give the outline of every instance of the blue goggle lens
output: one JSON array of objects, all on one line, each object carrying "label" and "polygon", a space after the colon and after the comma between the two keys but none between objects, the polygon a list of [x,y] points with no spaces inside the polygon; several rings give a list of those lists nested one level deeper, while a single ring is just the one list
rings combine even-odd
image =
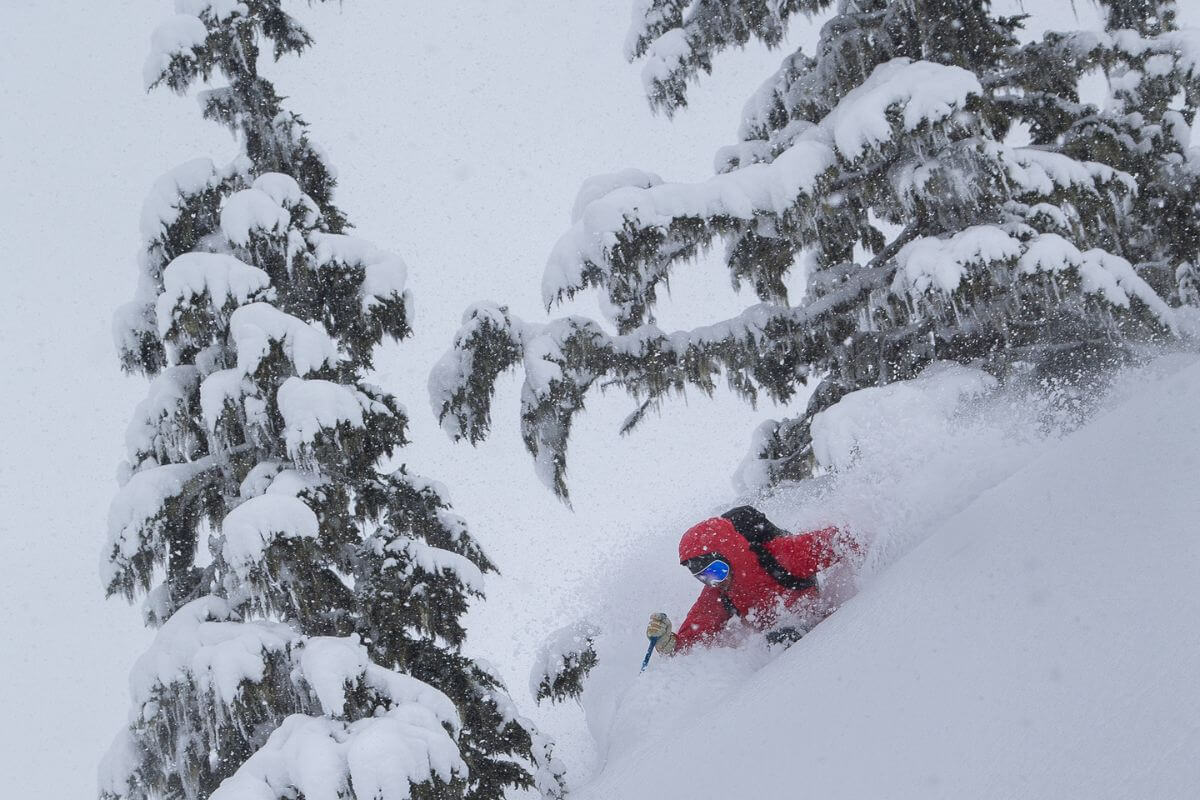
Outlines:
[{"label": "blue goggle lens", "polygon": [[693,573],[695,578],[708,585],[713,585],[718,584],[725,580],[730,574],[730,568],[728,564],[721,560],[715,560],[700,571]]}]

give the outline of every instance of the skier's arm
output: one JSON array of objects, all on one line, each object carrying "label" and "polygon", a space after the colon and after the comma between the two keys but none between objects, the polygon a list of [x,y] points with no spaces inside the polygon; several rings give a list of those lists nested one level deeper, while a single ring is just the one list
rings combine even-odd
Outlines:
[{"label": "skier's arm", "polygon": [[676,633],[676,652],[685,651],[695,644],[710,639],[718,633],[730,618],[730,614],[721,601],[721,594],[719,590],[711,587],[705,587]]}]

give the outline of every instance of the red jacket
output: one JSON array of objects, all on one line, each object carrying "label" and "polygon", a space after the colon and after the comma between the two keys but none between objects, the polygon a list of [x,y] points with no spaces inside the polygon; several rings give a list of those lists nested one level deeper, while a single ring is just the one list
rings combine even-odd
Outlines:
[{"label": "red jacket", "polygon": [[[731,576],[727,584],[719,588],[706,585],[676,633],[678,649],[684,650],[715,635],[733,615],[733,611],[759,630],[772,628],[780,604],[788,608],[796,607],[803,599],[817,595],[817,587],[797,591],[786,588],[765,570],[746,537],[746,520],[745,511],[778,533],[782,533],[756,511],[745,506],[695,525],[683,535],[678,549],[681,562],[707,554],[717,554],[731,566]],[[841,559],[834,541],[839,531],[834,526],[792,535],[785,534],[766,539],[761,544],[779,564],[796,578],[812,578]],[[857,552],[859,548],[852,542],[847,542],[850,549]],[[744,529],[741,533],[735,525],[735,521]]]}]

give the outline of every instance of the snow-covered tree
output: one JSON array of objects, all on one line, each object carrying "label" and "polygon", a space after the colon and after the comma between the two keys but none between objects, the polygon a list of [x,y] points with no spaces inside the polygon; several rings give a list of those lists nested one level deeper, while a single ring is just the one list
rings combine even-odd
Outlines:
[{"label": "snow-covered tree", "polygon": [[147,85],[185,93],[198,82],[212,82],[200,95],[204,116],[231,129],[241,153],[225,167],[203,158],[180,166],[157,181],[143,211],[137,298],[117,315],[115,330],[124,367],[153,378],[127,432],[127,460],[111,510],[101,569],[107,592],[132,599],[144,593],[145,618],[159,632],[132,671],[133,712],[100,771],[105,798],[479,798],[501,798],[508,789],[536,786],[546,797],[561,797],[561,773],[545,740],[516,712],[500,681],[486,664],[463,656],[463,613],[493,566],[449,504],[445,488],[402,467],[384,472],[383,463],[406,443],[406,414],[391,395],[365,381],[377,344],[410,334],[405,266],[398,258],[344,232],[347,220],[333,203],[334,175],[300,117],[284,108],[272,84],[258,72],[263,48],[277,58],[306,49],[311,38],[276,0],[176,0],[177,13],[156,30],[145,74]]},{"label": "snow-covered tree", "polygon": [[1124,254],[1161,295],[1177,302],[1200,306],[1200,154],[1190,146],[1191,130],[1200,96],[1200,34],[1178,27],[1176,3],[1170,0],[1100,0],[1106,15],[1106,29],[1102,34],[1079,33],[1070,38],[1075,55],[1105,70],[1111,94],[1104,109],[1080,108],[1080,113],[1063,115],[1068,125],[1049,128],[1042,136],[1062,137],[1065,152],[1075,157],[1100,160],[1132,175],[1139,187],[1131,213],[1122,216]]},{"label": "snow-covered tree", "polygon": [[[764,396],[784,403],[815,381],[805,413],[760,427],[741,477],[751,487],[806,476],[812,467],[810,424],[813,416],[852,390],[911,377],[936,358],[976,363],[999,375],[1044,366],[1070,370],[1105,359],[1130,339],[1170,336],[1175,324],[1171,309],[1129,262],[1130,215],[1139,209],[1137,176],[1075,146],[1062,132],[1097,109],[1080,105],[1076,83],[1098,58],[1077,36],[1054,34],[1022,47],[1015,36],[1023,19],[994,16],[987,0],[839,0],[813,54],[794,51],[744,106],[738,142],[716,154],[716,176],[694,183],[670,183],[638,169],[592,178],[581,188],[572,225],[551,253],[542,288],[548,308],[587,289],[597,291],[612,327],[575,315],[541,324],[522,321],[495,303],[474,307],[430,381],[433,408],[452,437],[477,441],[489,432],[492,390],[498,374],[521,362],[525,373],[521,418],[524,439],[544,480],[565,498],[565,455],[572,421],[594,384],[621,387],[638,401],[624,431],[669,395],[691,388],[711,393],[719,376],[752,404]],[[645,0],[638,5],[627,54],[645,60],[643,76],[652,107],[670,112],[685,104],[687,86],[721,49],[756,39],[778,45],[792,16],[833,6],[828,0],[765,3],[754,0]],[[658,290],[673,272],[721,242],[732,284],[752,288],[757,301],[737,316],[690,331],[666,333],[653,324]],[[1036,139],[1029,147],[1010,143],[1008,134],[1018,120],[1028,123]],[[798,269],[805,278],[804,296],[789,298],[784,277]]]},{"label": "snow-covered tree", "polygon": [[582,620],[553,632],[539,647],[538,657],[530,673],[529,686],[531,693],[539,703],[545,699],[557,704],[569,698],[578,699],[582,694],[585,680],[591,671],[599,663],[594,644],[600,629],[588,622]]}]

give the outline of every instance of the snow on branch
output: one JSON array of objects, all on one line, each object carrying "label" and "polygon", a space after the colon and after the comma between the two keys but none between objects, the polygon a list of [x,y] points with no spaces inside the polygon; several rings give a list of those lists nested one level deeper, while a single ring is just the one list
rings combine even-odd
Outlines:
[{"label": "snow on branch", "polygon": [[849,92],[820,123],[830,134],[841,158],[850,163],[856,162],[872,149],[876,150],[902,133],[911,133],[946,120],[956,113],[966,109],[969,98],[979,96],[983,91],[974,73],[959,67],[902,58],[895,58],[876,67],[864,82]]},{"label": "snow on branch", "polygon": [[108,533],[100,568],[101,576],[107,591],[111,595],[119,591],[131,598],[137,588],[148,589],[155,566],[166,564],[171,534],[177,532],[178,518],[187,519],[191,516],[183,507],[172,511],[173,506],[195,502],[200,491],[194,484],[217,465],[215,460],[208,456],[192,462],[149,467],[133,474],[113,499],[108,513]]},{"label": "snow on branch", "polygon": [[270,288],[270,279],[265,271],[245,263],[229,255],[216,253],[190,252],[176,257],[163,272],[163,290],[155,303],[159,336],[167,337],[185,317],[195,316],[199,309],[193,309],[194,301],[203,298],[207,300],[207,307],[201,313],[211,319],[227,315],[235,308],[266,297]]},{"label": "snow on branch", "polygon": [[440,729],[457,734],[461,726],[457,707],[445,694],[426,683],[403,673],[383,668],[373,663],[357,636],[344,637],[310,637],[305,639],[299,654],[299,666],[297,673],[316,695],[325,714],[341,717],[353,715],[351,705],[355,687],[365,688],[372,695],[389,704],[416,706],[428,713],[428,718]]},{"label": "snow on branch", "polygon": [[759,143],[774,139],[779,129],[794,121],[822,119],[829,111],[831,107],[808,91],[798,91],[806,79],[810,79],[818,63],[799,50],[785,57],[778,70],[759,86],[743,106],[738,136],[742,143]]},{"label": "snow on branch", "polygon": [[671,264],[693,256],[722,233],[730,231],[732,221],[752,222],[763,215],[786,219],[800,225],[812,215],[807,209],[819,184],[836,162],[836,156],[829,144],[816,134],[800,141],[769,163],[755,164],[693,184],[664,183],[647,186],[621,186],[587,203],[574,226],[555,244],[543,277],[543,300],[549,306],[590,286],[602,286],[607,290],[614,318],[624,326],[635,324],[653,302],[655,285],[665,277]]},{"label": "snow on branch", "polygon": [[[1136,31],[1127,29],[1090,33],[1079,41],[1079,48],[1085,48],[1102,59],[1110,61],[1116,59],[1131,61],[1144,67],[1149,62],[1150,71],[1162,74],[1171,69],[1179,69],[1189,78],[1193,80],[1200,78],[1200,28],[1187,27],[1162,32],[1154,36],[1143,36]],[[1171,66],[1167,67],[1166,63],[1150,60],[1160,56],[1169,59]]]},{"label": "snow on branch", "polygon": [[250,168],[250,162],[242,155],[223,168],[218,168],[210,158],[197,158],[180,165],[157,179],[142,206],[140,228],[143,239],[147,242],[153,242],[163,237],[169,229],[179,221],[189,199],[215,189],[233,178],[246,175]]},{"label": "snow on branch", "polygon": [[[227,412],[232,412],[236,420],[241,412],[246,413],[244,399],[255,394],[255,387],[237,368],[215,371],[204,378],[200,385],[200,407],[206,430],[212,434],[222,433],[221,424]],[[213,444],[228,444],[227,437],[219,436],[212,439]],[[264,424],[263,414],[261,412],[254,421],[260,424]]]},{"label": "snow on branch", "polygon": [[1082,193],[1098,194],[1102,191],[1137,192],[1137,184],[1132,176],[1102,163],[1078,160],[1062,154],[1032,147],[1012,148],[992,142],[987,145],[988,155],[995,157],[1003,167],[1019,194],[1037,197],[1053,197],[1066,193]]},{"label": "snow on branch", "polygon": [[669,114],[686,105],[686,86],[701,72],[711,72],[713,56],[727,48],[743,46],[754,37],[772,48],[782,40],[789,17],[796,12],[811,14],[828,6],[831,0],[801,0],[783,3],[754,0],[699,0],[695,3],[676,0],[638,0],[634,5],[632,20],[625,44],[625,56],[630,60],[645,57],[642,79],[651,107]]},{"label": "snow on branch", "polygon": [[1139,276],[1127,260],[1097,247],[1081,252],[1071,243],[1057,234],[1044,234],[1032,240],[1019,263],[1020,270],[1028,274],[1073,270],[1079,274],[1083,292],[1101,296],[1114,306],[1129,309],[1132,299],[1137,299],[1149,309],[1162,325],[1173,333],[1179,333],[1175,313],[1144,279]]},{"label": "snow on branch", "polygon": [[250,12],[250,7],[242,0],[174,0],[176,9],[180,13],[184,13],[208,17],[218,22],[225,22],[235,16],[247,16]]},{"label": "snow on branch", "polygon": [[630,187],[648,189],[663,183],[663,179],[656,174],[633,168],[628,168],[619,172],[596,175],[584,180],[578,191],[572,208],[571,217],[572,224],[579,222],[589,204],[619,189]]},{"label": "snow on branch", "polygon": [[220,525],[224,537],[222,556],[233,572],[243,580],[249,579],[251,572],[260,568],[268,549],[276,539],[317,538],[319,531],[318,518],[309,506],[299,499],[281,494],[268,493],[245,501],[228,513]]},{"label": "snow on branch", "polygon": [[267,740],[246,762],[211,795],[211,800],[290,800],[294,798],[355,798],[359,800],[411,800],[414,785],[430,785],[435,791],[466,778],[467,768],[453,739],[433,725],[429,715],[418,707],[408,706],[352,722],[336,719],[295,715],[286,718]]},{"label": "snow on branch", "polygon": [[[649,324],[625,334],[610,335],[590,320],[570,316],[544,325],[527,324],[497,306],[474,306],[431,382],[431,399],[445,429],[454,437],[483,438],[487,433],[493,384],[501,369],[522,364],[521,432],[541,480],[565,500],[566,449],[571,424],[592,385],[600,378],[627,391],[640,405],[624,426],[628,430],[672,392],[681,393],[689,387],[711,392],[720,373],[734,390],[753,403],[763,391],[777,401],[786,401],[811,372],[832,369],[845,341],[825,333],[862,303],[893,320],[887,334],[896,347],[909,339],[929,341],[927,320],[944,314],[944,303],[923,300],[930,292],[989,291],[1003,301],[1005,290],[1016,297],[1054,295],[1056,275],[1071,272],[1085,295],[1119,308],[1130,308],[1135,297],[1164,329],[1175,330],[1174,314],[1125,260],[1098,249],[1081,253],[1060,236],[1016,225],[1019,235],[997,226],[979,225],[947,237],[918,237],[912,231],[903,233],[869,265],[843,264],[829,275],[813,275],[807,300],[798,307],[762,302],[721,323],[668,334]],[[1121,181],[1120,173],[1081,166],[1080,171],[1043,168],[1061,166],[1056,159],[1028,158],[1038,178],[1058,182],[1084,181],[1090,189],[1098,177]],[[477,374],[470,367],[480,359],[476,348],[496,349],[498,341],[507,349],[504,361],[486,361],[493,371]],[[958,314],[972,316],[981,324],[1006,311],[985,301]],[[782,433],[777,425],[760,437],[767,447]],[[908,295],[914,305],[891,299],[888,295]],[[794,432],[807,442],[807,422]],[[934,339],[930,347],[950,347]]]},{"label": "snow on branch", "polygon": [[438,360],[429,374],[428,389],[432,408],[442,427],[455,440],[466,439],[473,444],[486,438],[491,426],[491,403],[496,381],[500,374],[515,366],[522,354],[520,320],[510,315],[507,308],[493,304],[482,303],[469,307],[464,313],[461,326],[450,349]]},{"label": "snow on branch", "polygon": [[584,680],[597,663],[595,641],[600,629],[586,621],[580,621],[553,632],[541,645],[529,677],[530,692],[538,702],[548,699],[554,704],[569,698],[578,698],[582,693]]},{"label": "snow on branch", "polygon": [[384,546],[385,553],[400,556],[406,567],[406,578],[418,569],[430,575],[437,576],[448,575],[462,585],[466,591],[476,596],[482,596],[484,585],[483,573],[479,567],[467,557],[446,549],[432,546],[420,539],[410,539],[398,538]]},{"label": "snow on branch", "polygon": [[341,234],[332,234],[316,231],[309,235],[310,243],[315,247],[314,256],[318,268],[332,268],[336,269],[359,268],[363,270],[364,275],[360,290],[360,298],[363,312],[369,310],[374,306],[389,301],[405,303],[412,303],[406,290],[407,270],[405,263],[398,257],[377,247],[365,239]]},{"label": "snow on branch", "polygon": [[268,654],[285,654],[300,641],[300,636],[288,625],[266,621],[240,622],[226,601],[213,596],[204,596],[182,607],[159,630],[151,647],[136,661],[130,676],[130,691],[137,719],[150,720],[158,713],[157,703],[165,687],[182,682],[193,683],[196,693],[213,695],[219,708],[227,708],[238,699],[245,683],[260,683],[266,678]]},{"label": "snow on branch", "polygon": [[[374,555],[395,561],[401,578],[410,578],[420,569],[427,575],[454,577],[456,581],[474,593],[482,590],[483,573],[495,571],[495,567],[470,535],[466,521],[452,510],[446,487],[439,482],[414,474],[403,467],[380,480],[377,493],[366,494],[361,500],[366,514],[378,518],[380,525],[379,533],[373,540]],[[410,552],[407,545],[409,541],[422,543],[434,549],[431,553]],[[469,564],[441,559],[442,552],[468,559]]]},{"label": "snow on branch", "polygon": [[1115,308],[1130,309],[1132,300],[1137,299],[1164,328],[1173,332],[1177,330],[1174,312],[1135,271],[1125,259],[1098,248],[1082,251],[1058,233],[1029,233],[1016,235],[997,226],[981,225],[965,229],[947,237],[921,237],[905,245],[896,255],[897,270],[891,287],[894,293],[906,292],[915,297],[934,291],[949,294],[990,283],[998,293],[1024,276],[1076,274],[1084,294],[1099,297]]},{"label": "snow on branch", "polygon": [[[366,799],[411,797],[412,786],[463,779],[467,773],[455,741],[462,723],[450,698],[426,683],[373,664],[358,637],[304,637],[285,624],[262,620],[242,621],[225,600],[207,595],[182,606],[159,631],[151,648],[135,663],[130,680],[133,709],[128,730],[119,735],[101,769],[101,792],[104,797],[125,797],[133,784],[155,772],[153,785],[174,774],[190,798],[198,795],[199,786],[224,777],[213,797],[291,797],[296,789],[311,797],[353,796]],[[184,752],[210,752],[219,743],[257,749],[258,724],[273,732],[263,747],[231,775],[222,774],[223,765],[201,760],[214,774],[189,771]]]},{"label": "snow on branch", "polygon": [[244,2],[240,0],[175,0],[176,14],[162,23],[152,34],[150,51],[143,65],[143,77],[147,90],[164,83],[176,93],[184,94],[197,79],[208,80],[217,68],[227,69],[217,56],[222,46],[210,45],[209,37],[215,35],[219,37],[264,35],[273,42],[276,59],[286,52],[299,52],[311,43],[311,38],[297,22],[278,7],[278,3]]},{"label": "snow on branch", "polygon": [[151,48],[145,59],[143,67],[143,79],[146,89],[152,89],[161,81],[173,86],[186,86],[184,76],[193,71],[202,55],[197,54],[207,46],[208,30],[203,21],[196,15],[182,13],[166,18],[151,34]]},{"label": "snow on branch", "polygon": [[970,267],[987,265],[997,262],[1015,262],[1022,252],[1021,243],[996,226],[982,225],[964,229],[947,238],[923,237],[906,244],[896,256],[898,269],[894,287],[902,286],[913,293],[922,293],[932,287],[947,293],[955,291]]},{"label": "snow on branch", "polygon": [[255,302],[238,308],[230,316],[229,331],[236,348],[238,369],[245,375],[253,375],[276,346],[280,347],[297,374],[302,376],[328,368],[336,367],[339,361],[337,350],[332,340],[316,323],[307,323],[282,311],[267,303]]},{"label": "snow on branch", "polygon": [[166,368],[151,381],[146,398],[139,403],[126,429],[125,440],[127,458],[130,465],[136,468],[149,458],[159,463],[177,463],[191,461],[197,454],[199,439],[193,421],[193,402],[199,383],[199,370],[191,364]]},{"label": "snow on branch", "polygon": [[388,418],[396,416],[392,408],[358,388],[324,380],[292,377],[284,381],[277,393],[278,407],[284,422],[284,437],[289,457],[298,464],[310,467],[314,465],[314,457],[321,436],[335,436],[338,430],[364,429],[368,415],[377,418]]},{"label": "snow on branch", "polygon": [[261,231],[269,235],[284,236],[291,223],[291,216],[287,210],[269,194],[257,188],[248,188],[234,193],[227,198],[221,208],[220,223],[222,233],[233,244],[244,247],[249,245],[252,232]]},{"label": "snow on branch", "polygon": [[956,67],[898,57],[877,67],[863,84],[848,93],[818,125],[798,121],[780,149],[753,154],[726,152],[722,158],[735,160],[739,166],[697,183],[662,183],[654,176],[638,173],[598,178],[586,185],[576,206],[574,225],[554,246],[543,277],[543,300],[548,307],[591,286],[605,289],[609,315],[623,333],[644,322],[656,299],[656,286],[667,278],[673,265],[697,255],[721,236],[760,231],[765,239],[792,239],[796,247],[817,240],[823,215],[836,215],[838,204],[827,197],[835,191],[845,191],[847,181],[863,181],[857,172],[865,159],[877,160],[909,140],[912,133],[948,140],[954,130],[961,136],[973,130],[974,118],[958,116],[982,90],[972,72]]}]

